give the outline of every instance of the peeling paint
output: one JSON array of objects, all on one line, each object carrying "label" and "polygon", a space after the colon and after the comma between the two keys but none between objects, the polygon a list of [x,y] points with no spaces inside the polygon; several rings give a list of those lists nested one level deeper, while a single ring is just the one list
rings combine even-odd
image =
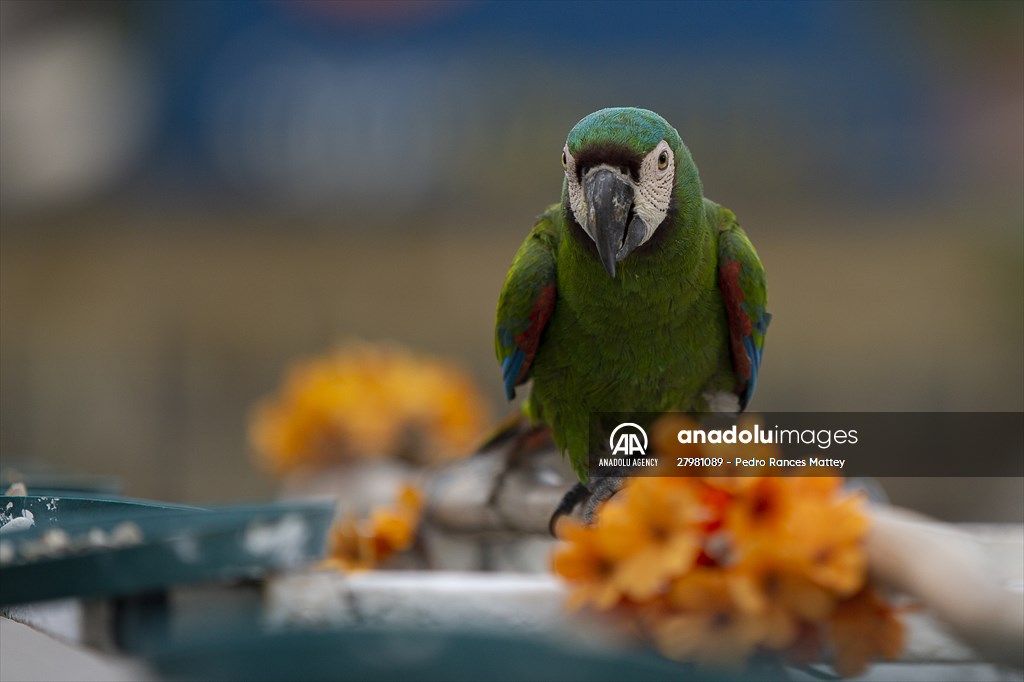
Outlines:
[{"label": "peeling paint", "polygon": [[251,555],[270,558],[278,566],[294,566],[300,564],[305,557],[305,548],[310,535],[306,522],[298,515],[288,514],[275,524],[252,523],[246,530],[244,540],[244,548]]}]

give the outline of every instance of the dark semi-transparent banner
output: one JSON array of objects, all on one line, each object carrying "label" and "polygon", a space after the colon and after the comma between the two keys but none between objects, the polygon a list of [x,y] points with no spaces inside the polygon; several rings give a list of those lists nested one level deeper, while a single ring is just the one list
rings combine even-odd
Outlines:
[{"label": "dark semi-transparent banner", "polygon": [[650,413],[592,413],[590,421],[589,469],[591,476],[629,475],[678,476],[790,475],[898,476],[983,477],[1024,476],[1024,412],[749,413],[733,417],[706,414]]}]

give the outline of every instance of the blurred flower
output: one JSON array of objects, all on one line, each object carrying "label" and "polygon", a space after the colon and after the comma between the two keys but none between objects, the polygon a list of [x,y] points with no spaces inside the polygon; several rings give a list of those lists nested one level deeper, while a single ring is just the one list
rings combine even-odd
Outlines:
[{"label": "blurred flower", "polygon": [[740,611],[762,622],[765,626],[761,645],[767,649],[777,651],[792,648],[799,636],[804,624],[821,622],[831,614],[836,605],[836,596],[799,574],[784,570],[768,561],[751,563],[737,567],[729,576],[730,591]]},{"label": "blurred flower", "polygon": [[395,507],[375,508],[367,519],[359,519],[351,515],[345,516],[331,527],[328,539],[328,557],[321,565],[346,571],[373,569],[381,565],[395,554],[411,547],[415,539],[423,505],[422,492],[410,485],[404,485],[399,491]]},{"label": "blurred flower", "polygon": [[679,413],[665,415],[654,422],[651,427],[651,442],[655,451],[666,453],[672,452],[678,456],[698,457],[702,455],[698,444],[680,444],[676,435],[683,430],[696,430],[700,428],[699,423],[690,416]]},{"label": "blurred flower", "polygon": [[730,498],[731,504],[725,512],[725,522],[731,532],[738,538],[756,541],[762,538],[770,538],[774,541],[773,535],[785,532],[792,519],[792,508],[795,501],[788,493],[789,478],[744,476],[735,478],[719,477],[708,482],[713,487],[720,487],[724,480],[742,480],[744,485],[737,487],[733,485],[732,492],[737,493]]},{"label": "blurred flower", "polygon": [[622,548],[615,534],[584,526],[572,519],[564,519],[559,525],[559,534],[568,541],[556,550],[552,557],[553,570],[571,583],[568,601],[569,608],[576,609],[588,606],[601,610],[607,610],[619,605],[624,598],[624,594],[615,575],[617,564],[622,557]]},{"label": "blurred flower", "polygon": [[315,465],[341,460],[378,457],[403,457],[422,462],[467,454],[479,437],[488,418],[484,400],[468,376],[452,363],[417,355],[398,347],[352,344],[324,357],[297,363],[288,373],[280,394],[258,405],[250,421],[250,441],[272,471],[283,472],[305,465]]},{"label": "blurred flower", "polygon": [[862,587],[866,578],[866,559],[863,549],[863,541],[868,529],[868,519],[863,510],[863,501],[860,495],[845,495],[824,504],[812,499],[801,499],[794,504],[790,522],[777,542],[782,554],[780,563],[787,563],[816,583],[842,596],[848,596]]},{"label": "blurred flower", "polygon": [[874,589],[868,587],[839,604],[830,620],[832,640],[835,648],[834,666],[839,674],[845,677],[857,676],[863,673],[872,659],[880,657],[890,660],[896,659],[904,648],[906,635],[903,623],[899,620],[893,607],[882,599]]},{"label": "blurred flower", "polygon": [[696,505],[690,490],[681,485],[665,485],[666,480],[680,482],[684,479],[637,478],[633,484],[634,489],[622,505],[613,505],[602,517],[602,532],[606,544],[613,542],[620,548],[616,553],[620,558],[614,576],[616,583],[624,594],[635,600],[647,599],[664,590],[671,578],[682,573],[693,565],[700,548],[694,513]]},{"label": "blurred flower", "polygon": [[406,485],[400,489],[396,508],[375,508],[371,514],[370,523],[375,544],[374,548],[377,558],[382,561],[388,559],[395,551],[401,551],[410,547],[414,539],[423,504],[422,494],[416,488]]},{"label": "blurred flower", "polygon": [[740,667],[766,634],[765,623],[740,611],[730,593],[727,576],[722,572],[707,568],[699,568],[676,579],[669,589],[667,602],[672,610],[651,624],[655,642],[662,653],[676,660],[693,661],[702,665],[714,667]]},{"label": "blurred flower", "polygon": [[735,496],[726,514],[725,528],[734,542],[736,553],[733,559],[738,562],[762,562],[782,567],[842,596],[852,594],[864,584],[866,564],[862,543],[868,528],[868,520],[862,509],[863,499],[858,495],[845,495],[840,492],[837,479],[822,477],[803,478],[755,477],[743,494]]},{"label": "blurred flower", "polygon": [[[553,555],[553,571],[568,582],[571,605],[625,614],[628,626],[646,633],[665,656],[712,666],[742,666],[753,654],[772,653],[790,662],[807,663],[832,647],[839,672],[861,671],[871,658],[896,656],[903,647],[903,630],[891,607],[867,586],[867,569],[863,544],[869,525],[861,495],[845,493],[837,476],[781,477],[750,475],[746,469],[743,476],[636,477],[628,480],[622,491],[603,505],[591,527],[569,522],[559,526],[562,542]],[[652,441],[676,455],[678,444],[667,438],[691,422],[674,415],[652,427]],[[758,458],[778,457],[778,452],[759,446]],[[695,457],[717,456],[698,447]]]}]

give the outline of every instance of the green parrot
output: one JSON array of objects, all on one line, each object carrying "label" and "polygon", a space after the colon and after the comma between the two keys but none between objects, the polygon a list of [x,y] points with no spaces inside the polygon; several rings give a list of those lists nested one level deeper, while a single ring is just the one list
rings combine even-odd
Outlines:
[{"label": "green parrot", "polygon": [[560,451],[567,453],[580,482],[558,508],[568,512],[585,497],[600,497],[588,477],[590,414],[601,412],[680,412],[742,411],[754,394],[768,322],[765,272],[754,249],[731,211],[703,197],[697,168],[678,132],[656,113],[640,108],[607,108],[588,115],[571,129],[561,154],[564,176],[560,203],[550,206],[540,217],[515,256],[498,300],[495,345],[508,399],[514,399],[516,387],[532,378],[532,392],[523,407],[532,424],[548,426]]}]

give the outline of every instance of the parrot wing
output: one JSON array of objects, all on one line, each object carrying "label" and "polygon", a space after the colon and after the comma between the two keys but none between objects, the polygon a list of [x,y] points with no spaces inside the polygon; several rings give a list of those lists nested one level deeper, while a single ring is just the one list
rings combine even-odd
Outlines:
[{"label": "parrot wing", "polygon": [[737,222],[734,214],[727,209],[719,208],[718,225],[719,284],[726,310],[730,337],[730,347],[733,366],[737,381],[735,390],[740,402],[740,409],[744,410],[755,392],[766,332],[772,315],[766,311],[767,298],[765,275],[763,267],[754,248]]},{"label": "parrot wing", "polygon": [[497,312],[495,345],[497,358],[501,364],[506,395],[510,401],[515,395],[515,387],[528,379],[532,363],[540,344],[542,333],[555,307],[556,295],[556,252],[557,242],[555,222],[558,216],[559,206],[552,206],[540,218],[516,254],[499,298]]}]

